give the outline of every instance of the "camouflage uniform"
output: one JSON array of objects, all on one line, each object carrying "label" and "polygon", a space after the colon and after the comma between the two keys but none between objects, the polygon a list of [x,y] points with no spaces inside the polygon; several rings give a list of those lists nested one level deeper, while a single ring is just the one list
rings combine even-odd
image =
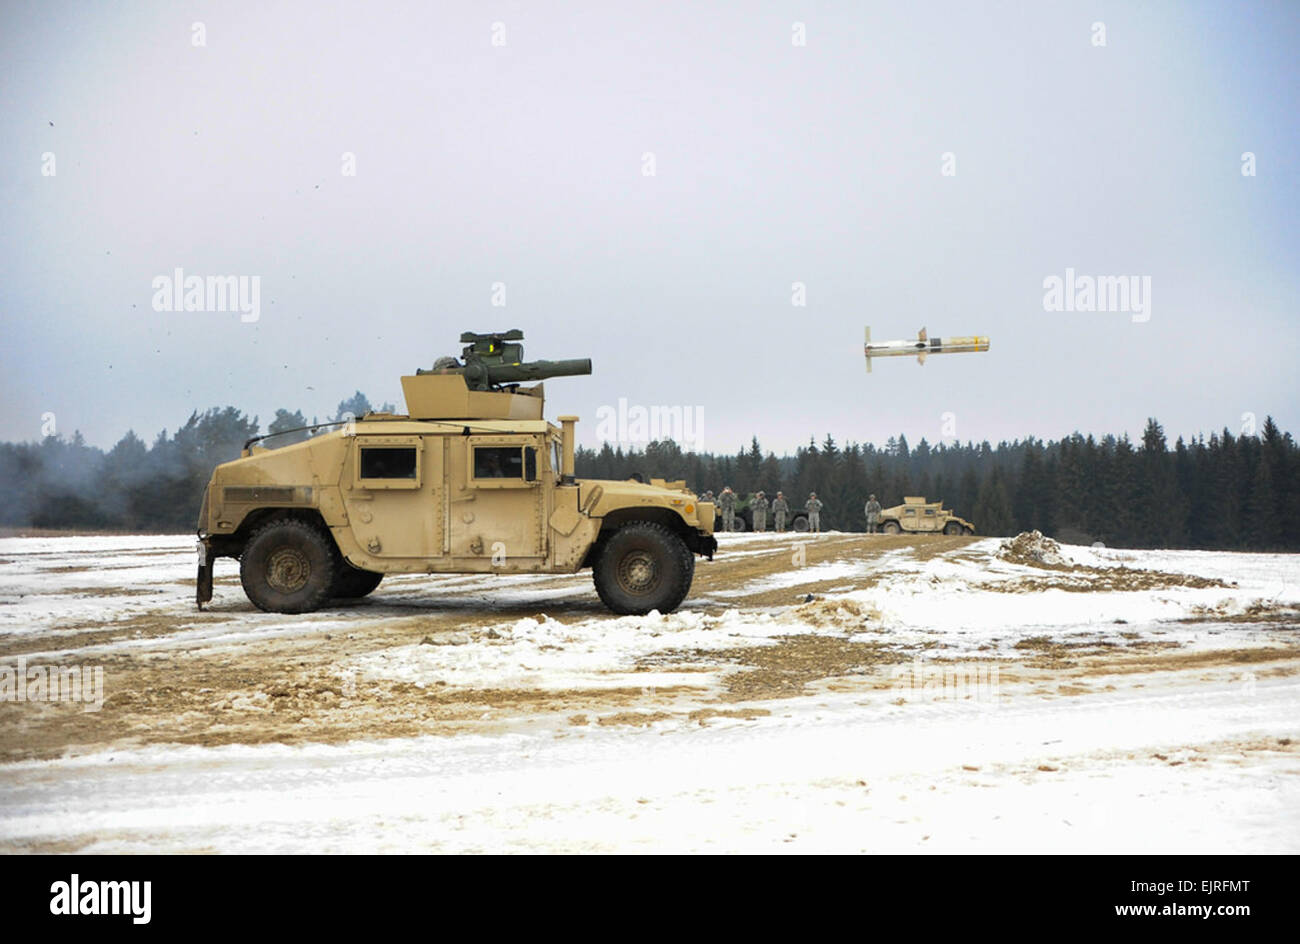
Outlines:
[{"label": "camouflage uniform", "polygon": [[765,492],[759,491],[751,500],[750,507],[752,511],[753,530],[756,532],[762,532],[766,530],[766,517],[769,504],[765,497]]},{"label": "camouflage uniform", "polygon": [[817,499],[815,493],[811,493],[805,507],[808,514],[809,532],[820,532],[820,521],[819,517],[821,509],[824,507],[824,503]]},{"label": "camouflage uniform", "polygon": [[877,533],[879,526],[879,520],[882,509],[880,504],[876,499],[872,494],[865,506],[864,511],[867,521],[867,533]]},{"label": "camouflage uniform", "polygon": [[718,504],[722,512],[723,530],[729,532],[735,530],[735,509],[736,497],[730,488],[726,487],[718,498]]},{"label": "camouflage uniform", "polygon": [[778,492],[777,496],[772,503],[771,507],[774,518],[774,527],[776,531],[781,532],[785,531],[785,524],[786,516],[789,510],[789,505],[781,492]]}]

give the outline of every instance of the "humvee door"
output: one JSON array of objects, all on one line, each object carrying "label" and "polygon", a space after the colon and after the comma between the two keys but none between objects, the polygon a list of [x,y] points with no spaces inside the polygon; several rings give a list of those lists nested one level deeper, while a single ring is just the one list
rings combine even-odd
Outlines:
[{"label": "humvee door", "polygon": [[376,557],[430,559],[443,554],[443,451],[440,437],[356,435],[353,439],[340,484],[353,534],[360,547]]},{"label": "humvee door", "polygon": [[551,471],[546,439],[537,435],[490,434],[448,438],[448,473],[456,479],[449,491],[450,555],[459,558],[491,558],[499,567],[512,559],[538,559],[546,556],[547,489],[543,485]]}]

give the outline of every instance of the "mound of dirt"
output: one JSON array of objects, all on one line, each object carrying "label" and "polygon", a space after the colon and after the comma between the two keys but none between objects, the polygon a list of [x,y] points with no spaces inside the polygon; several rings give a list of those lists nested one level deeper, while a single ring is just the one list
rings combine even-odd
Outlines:
[{"label": "mound of dirt", "polygon": [[791,614],[794,619],[817,627],[843,625],[855,630],[874,620],[879,620],[881,615],[877,609],[854,600],[841,598],[817,599],[803,604],[794,609]]},{"label": "mound of dirt", "polygon": [[997,558],[1010,562],[1034,566],[1059,567],[1069,567],[1073,563],[1063,555],[1059,544],[1054,540],[1045,536],[1040,532],[1036,530],[1028,532],[1022,532],[1014,538],[1003,542],[996,553]]}]

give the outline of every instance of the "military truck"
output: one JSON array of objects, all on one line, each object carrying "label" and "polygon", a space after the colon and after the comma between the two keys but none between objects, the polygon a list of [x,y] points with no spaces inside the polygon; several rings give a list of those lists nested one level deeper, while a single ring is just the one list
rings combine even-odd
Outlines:
[{"label": "military truck", "polygon": [[975,529],[971,523],[942,508],[942,501],[929,502],[923,497],[905,496],[903,504],[882,509],[880,520],[881,531],[888,534],[911,533],[942,533],[950,535],[975,534]]},{"label": "military truck", "polygon": [[271,449],[265,435],[248,440],[239,458],[217,466],[204,493],[198,522],[199,554],[196,600],[200,607],[213,598],[213,561],[223,557],[238,559],[243,590],[256,607],[270,612],[299,613],[371,593],[387,574],[502,573],[573,573],[591,567],[597,594],[609,609],[623,615],[673,611],[690,592],[696,556],[714,556],[714,505],[700,502],[681,482],[598,481],[574,477],[574,416],[560,416],[558,427],[543,419],[544,385],[522,386],[523,382],[591,373],[591,360],[524,362],[520,330],[462,336],[463,358],[440,358],[433,369],[402,377],[406,414],[370,413],[298,443]]}]

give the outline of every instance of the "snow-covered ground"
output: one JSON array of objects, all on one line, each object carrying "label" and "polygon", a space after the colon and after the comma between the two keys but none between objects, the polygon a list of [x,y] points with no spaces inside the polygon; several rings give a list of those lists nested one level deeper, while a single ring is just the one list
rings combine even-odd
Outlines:
[{"label": "snow-covered ground", "polygon": [[391,577],[367,600],[295,618],[256,612],[242,596],[234,562],[220,561],[214,604],[201,614],[192,607],[193,539],[162,537],[0,538],[0,665],[102,666],[104,704],[0,703],[0,851],[1101,851],[1294,852],[1300,850],[1300,556],[1063,548],[1074,568],[1048,569],[999,559],[997,540],[830,535],[722,535],[718,560],[698,564],[695,590],[676,614],[617,618],[600,609],[587,573],[568,577]]}]

